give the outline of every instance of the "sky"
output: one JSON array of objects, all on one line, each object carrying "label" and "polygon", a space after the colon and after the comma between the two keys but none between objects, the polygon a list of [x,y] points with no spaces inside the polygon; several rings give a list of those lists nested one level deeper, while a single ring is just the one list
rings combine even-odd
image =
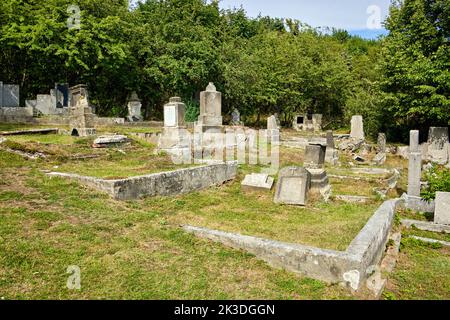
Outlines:
[{"label": "sky", "polygon": [[390,0],[221,0],[220,6],[224,9],[228,9],[242,6],[250,17],[256,17],[260,13],[264,16],[287,18],[295,18],[313,27],[333,27],[347,30],[352,34],[356,34],[366,38],[375,38],[380,34],[386,34],[386,30],[383,28],[382,23],[388,15]]}]

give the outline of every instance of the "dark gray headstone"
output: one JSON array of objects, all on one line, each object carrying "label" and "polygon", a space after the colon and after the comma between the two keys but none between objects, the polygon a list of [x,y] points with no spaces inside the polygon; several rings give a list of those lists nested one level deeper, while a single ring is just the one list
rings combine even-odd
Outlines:
[{"label": "dark gray headstone", "polygon": [[324,165],[325,160],[326,146],[318,144],[310,144],[306,146],[304,162],[304,166],[307,168],[322,168]]},{"label": "dark gray headstone", "polygon": [[19,107],[20,101],[20,89],[18,85],[3,84],[3,94],[2,101],[3,99],[2,106],[5,107]]},{"label": "dark gray headstone", "polygon": [[326,134],[327,148],[333,149],[335,148],[335,144],[334,140],[333,131],[329,130],[328,130]]},{"label": "dark gray headstone", "polygon": [[3,107],[3,82],[0,81],[0,107]]}]

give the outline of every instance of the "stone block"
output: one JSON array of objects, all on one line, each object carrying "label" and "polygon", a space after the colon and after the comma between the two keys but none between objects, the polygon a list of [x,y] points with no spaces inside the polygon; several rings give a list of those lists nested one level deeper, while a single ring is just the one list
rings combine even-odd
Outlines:
[{"label": "stone block", "polygon": [[326,147],[322,145],[311,145],[311,144],[306,146],[305,152],[304,165],[307,168],[322,168],[324,165],[325,159]]},{"label": "stone block", "polygon": [[260,189],[271,190],[274,182],[273,178],[266,174],[259,174],[253,173],[249,175],[246,175],[244,179],[241,183],[242,187],[252,189]]},{"label": "stone block", "polygon": [[365,140],[364,128],[363,123],[363,117],[360,115],[356,115],[352,117],[351,124],[351,135],[350,133],[351,138],[355,139],[356,140]]},{"label": "stone block", "polygon": [[450,192],[437,192],[436,195],[436,202],[435,200],[436,205],[434,218],[434,222],[440,224],[450,225]]}]

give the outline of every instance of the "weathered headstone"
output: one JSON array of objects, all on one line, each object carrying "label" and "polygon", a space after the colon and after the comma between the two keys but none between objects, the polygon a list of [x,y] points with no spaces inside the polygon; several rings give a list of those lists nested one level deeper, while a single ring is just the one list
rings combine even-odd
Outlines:
[{"label": "weathered headstone", "polygon": [[428,157],[430,161],[435,162],[441,164],[446,164],[448,161],[448,153],[447,146],[449,142],[449,136],[448,127],[430,127],[429,131],[428,140]]},{"label": "weathered headstone", "polygon": [[274,201],[276,203],[294,205],[299,205],[303,206],[306,205],[307,199],[307,195],[310,188],[311,178],[311,174],[305,169],[301,167],[287,167],[280,170],[277,183]]},{"label": "weathered headstone", "polygon": [[327,144],[325,157],[325,161],[330,164],[335,165],[338,163],[339,157],[338,150],[336,149],[333,132],[329,130],[326,135],[326,142]]},{"label": "weathered headstone", "polygon": [[19,85],[17,85],[5,84],[1,83],[0,88],[2,93],[0,95],[1,100],[0,102],[0,106],[8,108],[16,108],[20,106],[20,89]]},{"label": "weathered headstone", "polygon": [[439,224],[443,224],[450,225],[450,192],[437,192],[436,195],[436,205],[434,218],[434,222]]},{"label": "weathered headstone", "polygon": [[71,107],[75,107],[77,105],[80,98],[83,97],[89,102],[89,95],[88,91],[87,86],[83,84],[79,84],[70,88],[70,105]]},{"label": "weathered headstone", "polygon": [[266,174],[258,174],[252,173],[254,174],[246,175],[245,177],[241,184],[243,188],[254,189],[260,189],[271,190],[275,179]]},{"label": "weathered headstone", "polygon": [[128,109],[128,115],[127,120],[130,122],[138,122],[143,120],[143,118],[141,112],[142,105],[141,101],[138,97],[137,92],[133,91],[129,100],[128,101],[127,105]]},{"label": "weathered headstone", "polygon": [[331,195],[331,187],[327,173],[323,168],[307,168],[311,175],[311,182],[310,191],[313,193],[318,193],[322,196],[325,201],[329,201],[328,200]]},{"label": "weathered headstone", "polygon": [[320,168],[324,167],[326,146],[318,144],[310,144],[308,145],[307,145],[305,150],[304,165],[305,168]]},{"label": "weathered headstone", "polygon": [[351,135],[350,133],[351,138],[358,140],[364,140],[365,138],[363,122],[363,117],[360,115],[356,115],[352,117],[351,124]]},{"label": "weathered headstone", "polygon": [[239,110],[235,108],[232,113],[231,116],[232,117],[231,121],[231,125],[236,126],[241,126],[243,125],[243,121],[242,123]]},{"label": "weathered headstone", "polygon": [[0,107],[3,107],[3,83],[4,82],[0,81]]},{"label": "weathered headstone", "polygon": [[379,153],[386,153],[386,134],[383,133],[379,133],[378,135],[377,144],[377,148]]},{"label": "weathered headstone", "polygon": [[222,130],[223,120],[221,112],[222,110],[222,94],[216,90],[216,88],[212,82],[210,82],[205,91],[200,93],[200,113],[196,127],[196,131],[203,133],[207,131],[212,132],[221,132]]},{"label": "weathered headstone", "polygon": [[419,146],[419,130],[411,130],[410,133],[410,143],[409,158],[408,181],[408,196],[420,197],[421,189],[421,179],[422,159],[422,155]]}]

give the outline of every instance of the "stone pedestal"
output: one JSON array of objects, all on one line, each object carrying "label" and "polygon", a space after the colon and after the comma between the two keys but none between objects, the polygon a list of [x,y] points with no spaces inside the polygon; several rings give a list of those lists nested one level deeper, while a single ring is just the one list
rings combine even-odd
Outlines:
[{"label": "stone pedestal", "polygon": [[311,176],[311,186],[310,191],[314,193],[318,193],[322,196],[325,201],[329,201],[328,200],[331,194],[331,186],[329,182],[329,179],[325,170],[323,169],[314,169],[308,168],[307,170],[310,172]]},{"label": "stone pedestal", "polygon": [[181,102],[181,98],[177,97],[171,97],[169,102],[164,107],[164,125],[162,133],[159,140],[158,149],[165,151],[173,155],[179,156],[188,152],[190,153],[190,135],[185,125],[185,104]]},{"label": "stone pedestal", "polygon": [[71,136],[77,136],[84,137],[94,135],[96,134],[95,125],[96,121],[96,117],[89,105],[87,97],[81,95],[76,98],[77,100],[77,104],[69,109],[69,121],[71,129]]}]

